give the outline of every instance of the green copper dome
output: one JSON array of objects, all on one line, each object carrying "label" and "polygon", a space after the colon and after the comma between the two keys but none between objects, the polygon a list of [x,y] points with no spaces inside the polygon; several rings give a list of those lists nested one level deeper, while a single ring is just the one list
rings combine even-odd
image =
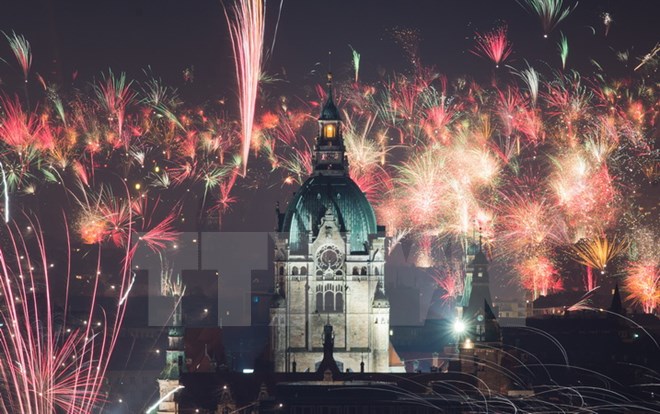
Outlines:
[{"label": "green copper dome", "polygon": [[374,211],[366,197],[359,188],[348,176],[340,175],[316,175],[309,178],[295,195],[287,207],[281,227],[280,232],[289,233],[289,245],[291,253],[306,253],[310,230],[314,236],[318,234],[318,227],[321,219],[329,208],[335,216],[342,232],[350,231],[350,246],[351,252],[367,252],[365,245],[369,243],[369,236],[378,233]]}]

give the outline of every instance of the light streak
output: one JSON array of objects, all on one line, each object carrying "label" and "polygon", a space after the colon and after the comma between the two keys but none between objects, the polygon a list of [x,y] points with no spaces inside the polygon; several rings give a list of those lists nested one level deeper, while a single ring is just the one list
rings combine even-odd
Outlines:
[{"label": "light streak", "polygon": [[512,53],[512,45],[507,38],[507,29],[505,25],[483,34],[476,33],[476,40],[477,44],[475,49],[470,50],[473,54],[487,57],[494,63],[496,68],[498,68],[500,63],[507,59],[507,57]]},{"label": "light streak", "polygon": [[570,7],[563,9],[563,0],[525,0],[525,6],[518,0],[521,5],[537,15],[542,25],[544,38],[547,38],[550,32],[577,7],[577,2],[572,8]]},{"label": "light streak", "polygon": [[262,73],[262,64],[265,27],[265,0],[236,0],[233,7],[233,20],[225,8],[225,15],[228,23],[234,58],[239,94],[238,94],[242,131],[242,174],[246,176],[250,144],[252,139],[255,108],[259,83]]},{"label": "light streak", "polygon": [[182,385],[179,385],[167,393],[162,397],[154,404],[145,411],[145,414],[149,414],[158,408],[159,405],[164,401],[175,393],[184,388],[186,388]]},{"label": "light streak", "polygon": [[561,32],[561,37],[559,42],[558,45],[558,49],[560,56],[562,64],[562,69],[566,69],[566,61],[568,56],[569,50],[567,37],[562,33]]},{"label": "light streak", "polygon": [[4,205],[4,217],[5,223],[9,222],[10,213],[9,194],[9,190],[5,173],[4,166],[0,161],[0,170],[2,174],[3,191]]}]

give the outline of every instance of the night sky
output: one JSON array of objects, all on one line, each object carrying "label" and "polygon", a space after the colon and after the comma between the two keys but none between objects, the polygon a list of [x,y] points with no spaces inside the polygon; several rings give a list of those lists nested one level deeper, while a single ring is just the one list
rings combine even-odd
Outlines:
[{"label": "night sky", "polygon": [[[515,51],[507,63],[517,66],[525,59],[531,63],[546,62],[554,64],[557,59],[556,44],[561,30],[570,40],[570,62],[581,71],[589,68],[589,57],[605,65],[611,75],[626,73],[626,68],[614,61],[612,51],[630,50],[632,56],[641,56],[650,50],[660,37],[660,30],[656,19],[660,6],[654,1],[580,1],[578,6],[545,41],[537,18],[513,0],[441,1],[426,0],[410,2],[382,1],[298,1],[284,1],[274,50],[266,66],[267,72],[286,79],[288,91],[294,92],[322,79],[327,67],[327,52],[333,51],[333,70],[339,80],[350,75],[350,45],[362,54],[361,76],[366,80],[377,79],[379,70],[410,70],[410,62],[392,34],[401,29],[414,29],[419,35],[419,55],[423,64],[432,65],[449,76],[468,74],[478,79],[489,79],[490,64],[467,51],[474,45],[474,31],[486,31],[498,24],[507,23]],[[195,66],[196,93],[201,99],[216,96],[231,96],[234,87],[232,57],[222,2],[213,0],[181,1],[41,1],[27,0],[4,5],[0,23],[3,30],[24,34],[32,44],[35,71],[48,76],[57,75],[65,85],[75,70],[81,79],[89,80],[108,68],[137,77],[146,66],[170,84],[177,85],[185,68]],[[274,30],[280,2],[271,0],[268,5],[270,35]],[[609,12],[615,21],[606,39],[601,14]],[[3,43],[1,50],[6,57],[9,48]],[[2,68],[3,78],[8,80],[7,68]]]}]

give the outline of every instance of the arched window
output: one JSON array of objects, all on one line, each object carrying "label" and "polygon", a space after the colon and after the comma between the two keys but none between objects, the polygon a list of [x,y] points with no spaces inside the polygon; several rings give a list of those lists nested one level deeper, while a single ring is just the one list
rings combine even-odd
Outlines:
[{"label": "arched window", "polygon": [[285,267],[281,266],[279,268],[279,275],[282,276],[284,275],[284,268]]},{"label": "arched window", "polygon": [[298,267],[294,266],[292,269],[292,275],[298,275]]},{"label": "arched window", "polygon": [[326,291],[324,297],[324,311],[327,312],[334,312],[334,295],[332,291]]},{"label": "arched window", "polygon": [[300,269],[300,274],[302,275],[306,275],[307,273],[307,268],[304,266],[303,265]]},{"label": "arched window", "polygon": [[367,275],[367,267],[365,266],[364,265],[361,269],[361,273],[359,274],[363,275]]},{"label": "arched window", "polygon": [[341,276],[343,275],[343,272],[341,270],[337,270],[336,273],[336,275]]},{"label": "arched window", "polygon": [[379,268],[377,267],[374,268],[374,273],[375,275],[379,275]]},{"label": "arched window", "polygon": [[318,312],[322,312],[323,310],[323,293],[321,292],[317,292],[316,297],[316,311]]},{"label": "arched window", "polygon": [[324,130],[325,134],[324,133],[325,138],[331,139],[335,137],[336,135],[336,126],[333,124],[327,124],[324,126]]},{"label": "arched window", "polygon": [[337,292],[335,296],[336,305],[335,306],[335,310],[338,312],[342,312],[343,310],[344,303],[343,300],[343,296],[341,292]]},{"label": "arched window", "polygon": [[352,270],[352,274],[355,275],[359,275],[359,270],[357,266],[354,266]]}]

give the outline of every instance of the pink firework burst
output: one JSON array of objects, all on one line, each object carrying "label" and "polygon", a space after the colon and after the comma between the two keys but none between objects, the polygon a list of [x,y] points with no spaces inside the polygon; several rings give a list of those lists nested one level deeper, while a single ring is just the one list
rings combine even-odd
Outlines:
[{"label": "pink firework burst", "polygon": [[558,271],[550,259],[544,256],[538,256],[526,259],[515,267],[520,279],[520,283],[522,287],[529,291],[534,299],[540,296],[547,296],[549,293],[563,290],[563,284]]},{"label": "pink firework burst", "polygon": [[657,261],[651,260],[642,260],[642,261],[631,263],[627,269],[627,276],[625,282],[625,288],[628,292],[628,298],[637,304],[641,306],[645,313],[654,313],[660,303],[660,266]]},{"label": "pink firework burst", "polygon": [[233,20],[225,9],[225,13],[229,28],[237,76],[239,105],[241,115],[242,137],[242,154],[243,176],[247,171],[247,165],[252,136],[258,87],[260,78],[262,74],[262,64],[265,29],[265,2],[261,0],[237,0],[232,8]]},{"label": "pink firework burst", "polygon": [[444,289],[444,293],[440,298],[447,302],[454,302],[462,296],[464,292],[465,275],[462,269],[461,263],[456,261],[451,261],[453,262],[445,263],[432,274],[432,277],[440,288]]},{"label": "pink firework burst", "polygon": [[[66,244],[69,253],[67,263],[56,265],[49,260],[45,241],[39,223],[31,222],[33,238],[29,242],[22,238],[20,230],[16,227],[4,228],[10,243],[0,251],[0,320],[3,324],[0,334],[0,351],[3,355],[3,362],[0,366],[1,399],[0,410],[7,413],[48,414],[57,412],[79,414],[93,412],[104,399],[101,392],[105,375],[123,320],[126,303],[118,300],[116,309],[109,312],[99,312],[96,301],[102,272],[100,252],[89,304],[81,309],[83,314],[78,327],[68,318],[67,307],[69,293],[71,250],[67,229]],[[117,290],[118,298],[126,296],[130,289],[129,249],[123,249],[125,259],[120,271],[120,283]],[[53,288],[66,280],[64,314],[60,310]],[[36,255],[29,252],[36,249]]]},{"label": "pink firework burst", "polygon": [[41,127],[38,119],[36,115],[32,113],[25,113],[17,96],[13,99],[3,96],[0,99],[0,106],[4,114],[0,127],[0,139],[10,146],[20,149],[30,145],[34,144]]},{"label": "pink firework burst", "polygon": [[123,131],[126,118],[126,112],[127,106],[131,104],[136,96],[135,92],[131,90],[131,81],[127,82],[125,72],[116,77],[110,69],[108,76],[103,75],[103,81],[93,87],[101,105],[107,112],[109,122],[116,125],[118,135],[116,145],[124,144],[125,148],[128,149],[129,141],[127,137],[124,137]]},{"label": "pink firework burst", "polygon": [[512,51],[512,44],[507,38],[507,26],[502,26],[489,32],[482,34],[476,33],[476,44],[475,49],[469,50],[475,55],[485,57],[489,59],[495,64],[496,68],[499,67],[499,64],[508,58]]}]

